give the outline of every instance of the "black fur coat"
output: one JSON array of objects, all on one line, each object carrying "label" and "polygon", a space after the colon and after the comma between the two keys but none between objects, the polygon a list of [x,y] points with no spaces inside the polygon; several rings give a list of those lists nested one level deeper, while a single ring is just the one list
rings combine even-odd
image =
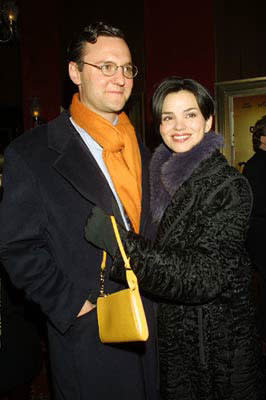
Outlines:
[{"label": "black fur coat", "polygon": [[[130,255],[132,267],[137,275],[141,289],[158,301],[158,332],[162,399],[171,400],[263,400],[263,377],[259,361],[254,322],[254,308],[250,297],[251,266],[244,248],[244,244],[252,203],[251,190],[246,180],[240,173],[230,166],[218,149],[222,143],[222,137],[212,132],[205,135],[202,141],[191,150],[185,153],[172,153],[163,144],[158,147],[153,156],[150,168],[152,222],[157,231],[155,241],[149,241],[133,233],[129,234],[125,242],[126,251]],[[121,260],[116,259],[113,269],[113,274],[120,269]]]}]

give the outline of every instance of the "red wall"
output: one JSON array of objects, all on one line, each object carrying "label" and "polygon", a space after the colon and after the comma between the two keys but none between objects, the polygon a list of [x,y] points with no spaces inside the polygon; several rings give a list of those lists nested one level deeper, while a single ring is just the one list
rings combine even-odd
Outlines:
[{"label": "red wall", "polygon": [[205,0],[204,2],[194,1],[181,1],[173,0],[163,1],[145,0],[145,40],[146,62],[146,87],[147,119],[148,125],[150,121],[149,104],[152,94],[154,85],[167,76],[174,75],[192,78],[197,80],[209,89],[212,94],[214,93],[215,69],[214,28],[214,4],[213,0]]},{"label": "red wall", "polygon": [[[213,0],[205,0],[204,4],[195,0],[186,3],[175,0],[164,1],[144,0],[144,30],[146,75],[145,84],[147,124],[150,122],[149,105],[154,85],[163,78],[170,75],[179,75],[193,78],[200,81],[204,85],[213,93],[214,89],[215,71],[213,12]],[[59,13],[61,1],[46,0],[38,2],[31,0],[18,0],[19,7],[22,73],[22,91],[24,122],[24,128],[26,129],[32,126],[29,108],[31,98],[36,97],[40,98],[42,119],[49,121],[60,113],[62,79],[61,74],[61,45],[59,37],[59,29],[61,18]],[[70,29],[66,25],[63,29]]]},{"label": "red wall", "polygon": [[22,74],[22,96],[24,123],[24,129],[32,128],[32,122],[30,114],[30,103],[32,97],[39,97],[41,108],[41,118],[48,122],[59,114],[61,101],[60,55],[57,11],[55,3],[53,0],[40,1],[26,0],[27,1],[19,0],[19,11],[21,56]]}]

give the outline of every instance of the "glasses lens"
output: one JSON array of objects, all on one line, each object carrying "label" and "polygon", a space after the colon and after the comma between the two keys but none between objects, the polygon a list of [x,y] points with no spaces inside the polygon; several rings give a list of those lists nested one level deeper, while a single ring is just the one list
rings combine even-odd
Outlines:
[{"label": "glasses lens", "polygon": [[104,75],[109,76],[110,76],[114,75],[117,69],[117,68],[116,64],[112,63],[106,63],[101,66],[101,69]]},{"label": "glasses lens", "polygon": [[136,66],[134,65],[128,64],[130,65],[124,65],[123,68],[123,73],[125,77],[130,78],[130,79],[135,77],[137,75],[138,71]]},{"label": "glasses lens", "polygon": [[[131,79],[135,77],[137,75],[138,71],[136,66],[129,64],[127,65],[121,66],[123,73],[123,75],[127,78]],[[113,76],[116,72],[119,67],[114,63],[108,62],[110,63],[105,63],[101,66],[101,70],[104,75],[109,76]]]}]

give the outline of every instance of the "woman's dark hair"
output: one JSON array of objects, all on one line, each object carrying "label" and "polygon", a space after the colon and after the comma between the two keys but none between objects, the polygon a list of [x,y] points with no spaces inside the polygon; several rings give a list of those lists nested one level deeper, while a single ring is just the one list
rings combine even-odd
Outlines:
[{"label": "woman's dark hair", "polygon": [[152,100],[152,106],[153,124],[155,131],[159,132],[159,128],[161,123],[162,110],[164,101],[167,95],[171,93],[178,92],[181,90],[185,90],[190,92],[194,94],[200,110],[205,120],[208,120],[209,117],[214,114],[214,102],[212,98],[206,89],[200,84],[196,81],[191,79],[186,79],[178,77],[173,76],[165,79],[158,85],[153,95]]},{"label": "woman's dark hair", "polygon": [[261,136],[266,136],[266,115],[264,115],[261,119],[256,122],[255,125],[252,130],[252,138],[253,148],[256,153],[259,149],[261,144],[261,141],[260,140]]},{"label": "woman's dark hair", "polygon": [[83,66],[82,60],[83,56],[83,51],[85,46],[87,42],[94,44],[97,40],[99,36],[105,36],[119,38],[125,40],[124,33],[120,29],[100,21],[98,21],[85,26],[82,30],[76,34],[70,43],[67,50],[67,54],[68,62],[72,61],[77,63],[80,70],[82,70]]}]

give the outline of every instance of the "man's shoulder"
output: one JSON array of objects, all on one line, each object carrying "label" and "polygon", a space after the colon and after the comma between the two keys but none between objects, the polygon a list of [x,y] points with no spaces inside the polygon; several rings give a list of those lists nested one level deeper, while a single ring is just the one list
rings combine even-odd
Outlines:
[{"label": "man's shoulder", "polygon": [[142,161],[147,162],[149,162],[151,158],[151,153],[150,149],[146,146],[145,142],[142,137],[139,133],[135,131],[137,140],[138,142],[139,148],[141,153]]},{"label": "man's shoulder", "polygon": [[256,174],[261,171],[265,171],[266,167],[266,152],[262,151],[258,152],[256,152],[251,158],[247,160],[244,167],[243,172],[244,175],[249,174]]},{"label": "man's shoulder", "polygon": [[7,155],[11,151],[15,151],[21,154],[29,153],[31,154],[39,148],[43,149],[48,146],[48,135],[58,135],[67,125],[67,120],[69,120],[69,116],[67,112],[62,112],[59,116],[52,120],[47,123],[38,126],[27,131],[26,131],[10,143],[6,150]]}]

